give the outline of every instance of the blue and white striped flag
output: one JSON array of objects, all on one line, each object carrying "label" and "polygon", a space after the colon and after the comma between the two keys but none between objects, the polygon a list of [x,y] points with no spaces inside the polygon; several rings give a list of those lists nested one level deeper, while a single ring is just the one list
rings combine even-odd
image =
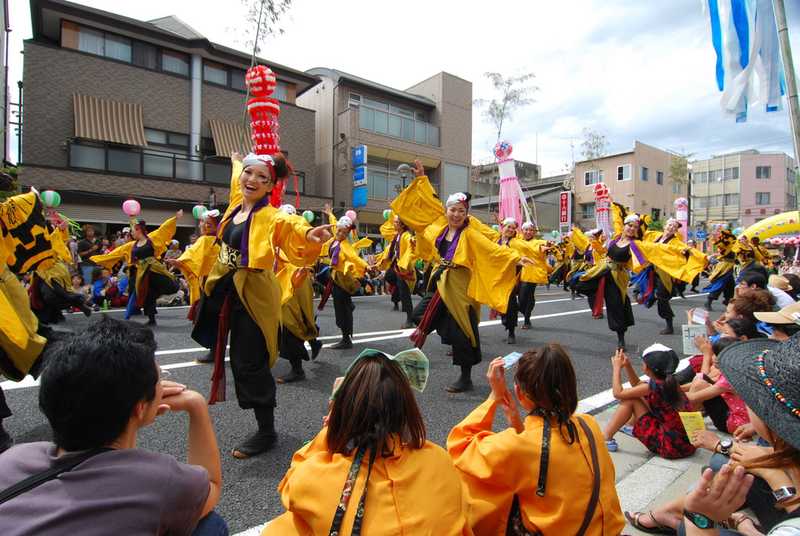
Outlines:
[{"label": "blue and white striped flag", "polygon": [[724,112],[735,115],[737,123],[746,121],[749,101],[760,102],[768,113],[781,109],[781,97],[785,92],[785,86],[779,48],[777,29],[771,0],[707,0],[704,4],[710,21],[712,44],[716,53],[716,81],[719,90],[723,92],[721,103]]}]

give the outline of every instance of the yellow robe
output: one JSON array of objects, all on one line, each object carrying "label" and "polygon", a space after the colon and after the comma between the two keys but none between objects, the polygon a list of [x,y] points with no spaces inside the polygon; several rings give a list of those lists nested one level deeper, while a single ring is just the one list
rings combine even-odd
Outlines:
[{"label": "yellow robe", "polygon": [[[413,238],[410,232],[404,231],[400,238],[398,246],[399,251],[396,262],[398,274],[407,282],[410,288],[413,288],[416,280],[416,276],[415,265],[417,258],[414,253],[415,248],[413,244]],[[392,261],[389,257],[392,242],[396,236],[396,232],[391,235],[383,235],[387,242],[385,249],[376,257],[375,262],[379,269],[386,270],[392,266]]]},{"label": "yellow robe", "polygon": [[[148,233],[148,238],[152,243],[155,254],[155,258],[160,258],[166,250],[169,243],[172,239],[176,230],[176,226],[177,222],[176,217],[171,217],[164,222],[158,229]],[[129,265],[132,263],[132,254],[135,241],[130,241],[106,254],[97,255],[90,257],[90,260],[103,267],[110,270],[118,263],[122,261]]]},{"label": "yellow robe", "polygon": [[[474,534],[467,523],[466,501],[458,475],[444,449],[427,441],[420,450],[397,446],[392,456],[376,458],[369,481],[362,530],[363,536],[466,536]],[[295,452],[290,467],[278,487],[286,513],[272,520],[263,530],[262,536],[314,536],[328,534],[353,457],[330,453],[327,449],[327,428],[323,428],[311,442]],[[368,464],[365,456],[343,520],[340,536],[350,536],[357,506],[363,490]]]},{"label": "yellow robe", "polygon": [[17,274],[24,274],[35,268],[41,263],[46,263],[46,268],[52,264],[56,254],[53,249],[50,234],[44,217],[42,203],[34,192],[13,196],[0,203],[0,225],[3,229],[1,250],[3,256],[0,260],[13,272]]},{"label": "yellow robe", "polygon": [[288,330],[298,339],[306,341],[316,339],[318,335],[318,330],[315,323],[315,315],[313,301],[313,285],[308,269],[299,267],[288,262],[285,255],[279,253],[277,266],[276,277],[281,288],[281,322],[283,327]]},{"label": "yellow robe", "polygon": [[547,535],[574,535],[582,523],[592,490],[593,472],[590,447],[582,428],[576,420],[582,417],[590,427],[596,443],[601,476],[599,501],[586,535],[591,536],[618,536],[626,526],[615,487],[615,469],[597,422],[590,416],[571,417],[578,431],[578,440],[571,445],[563,438],[557,425],[552,425],[548,475],[544,497],[537,496],[537,487],[544,421],[541,417],[529,416],[524,420],[524,431],[518,434],[512,427],[494,434],[492,427],[498,403],[488,400],[479,406],[450,432],[447,442],[448,451],[468,491],[470,500],[469,519],[476,536],[504,536],[514,495],[518,495],[523,522],[529,530]]},{"label": "yellow robe", "polygon": [[194,304],[201,296],[202,285],[205,279],[210,273],[219,253],[220,247],[217,237],[212,235],[205,235],[198,238],[195,243],[185,250],[177,260],[177,266],[185,278],[190,291],[190,304]]},{"label": "yellow robe", "polygon": [[[367,262],[359,256],[356,249],[346,239],[340,243],[338,259],[336,264],[331,263],[331,276],[336,284],[349,293],[354,294],[358,289],[360,285],[359,280],[364,277],[368,266]],[[330,249],[335,239],[334,237],[324,244],[321,255],[330,256]]]}]

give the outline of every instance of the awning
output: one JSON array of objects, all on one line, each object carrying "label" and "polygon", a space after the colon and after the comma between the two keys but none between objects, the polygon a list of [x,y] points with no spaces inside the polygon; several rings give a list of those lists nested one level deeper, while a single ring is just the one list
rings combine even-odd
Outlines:
[{"label": "awning", "polygon": [[417,154],[393,148],[388,148],[372,144],[367,144],[368,150],[368,157],[377,157],[385,160],[389,160],[399,162],[405,162],[410,164],[416,159],[420,160],[425,168],[433,169],[438,168],[441,162],[438,158]]},{"label": "awning", "polygon": [[73,94],[75,136],[79,138],[138,146],[146,146],[147,142],[144,134],[143,117],[143,109],[140,104],[128,103],[109,100],[87,95]]},{"label": "awning", "polygon": [[209,120],[212,135],[217,156],[228,158],[234,152],[245,154],[250,151],[249,147],[252,145],[247,132],[241,123],[220,121],[218,120]]}]

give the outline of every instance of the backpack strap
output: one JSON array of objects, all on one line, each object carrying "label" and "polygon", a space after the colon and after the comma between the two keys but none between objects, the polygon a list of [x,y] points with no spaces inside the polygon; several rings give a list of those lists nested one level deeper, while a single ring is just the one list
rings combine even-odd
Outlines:
[{"label": "backpack strap", "polygon": [[74,456],[68,456],[64,459],[58,460],[51,468],[31,476],[0,492],[0,505],[49,481],[57,478],[60,474],[70,471],[88,459],[98,454],[109,451],[114,449],[106,448],[96,448]]},{"label": "backpack strap", "polygon": [[591,429],[583,418],[575,416],[587,437],[591,453],[591,457],[593,469],[593,487],[592,492],[586,512],[581,526],[577,532],[577,536],[583,536],[588,528],[593,518],[599,500],[600,484],[600,470],[596,442]]}]

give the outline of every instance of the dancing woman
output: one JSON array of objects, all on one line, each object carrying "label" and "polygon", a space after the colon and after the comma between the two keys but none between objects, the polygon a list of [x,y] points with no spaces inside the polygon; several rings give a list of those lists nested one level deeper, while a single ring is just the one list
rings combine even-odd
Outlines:
[{"label": "dancing woman", "polygon": [[222,242],[220,253],[205,283],[197,312],[192,338],[203,346],[215,349],[215,363],[209,404],[225,398],[225,352],[227,337],[230,330],[230,359],[239,406],[243,409],[253,409],[258,426],[257,432],[233,449],[232,456],[242,459],[263,453],[274,445],[277,435],[274,426],[274,409],[276,405],[276,385],[270,369],[278,357],[279,331],[281,316],[281,290],[274,273],[275,248],[279,248],[291,262],[299,266],[308,266],[318,258],[322,242],[329,238],[328,226],[313,228],[301,217],[286,214],[269,204],[279,205],[281,183],[289,176],[289,167],[282,154],[276,152],[275,156],[250,154],[242,161],[232,157],[232,174],[229,205],[219,226],[217,237]]},{"label": "dancing woman", "polygon": [[526,221],[522,226],[522,241],[526,242],[531,248],[532,258],[535,264],[523,266],[520,274],[519,297],[519,306],[524,318],[522,329],[527,330],[531,328],[531,323],[530,319],[536,303],[535,296],[537,285],[547,284],[550,268],[547,262],[547,255],[551,246],[547,241],[536,238],[537,230],[535,224]]},{"label": "dancing woman", "polygon": [[455,193],[447,199],[445,210],[429,181],[420,162],[416,161],[414,167],[416,178],[391,204],[392,209],[416,234],[416,254],[433,264],[432,272],[425,296],[415,309],[414,316],[419,325],[412,338],[418,348],[422,347],[428,334],[435,329],[442,339],[442,343],[453,347],[453,364],[460,367],[461,373],[457,381],[446,389],[450,392],[462,392],[472,389],[471,368],[482,360],[478,326],[481,302],[502,313],[506,312],[509,296],[516,285],[516,268],[519,263],[530,264],[530,259],[520,257],[519,253],[511,248],[503,247],[486,237],[484,224],[469,215],[469,193]]},{"label": "dancing woman", "polygon": [[721,294],[723,295],[723,304],[727,306],[728,303],[733,296],[735,287],[734,272],[736,260],[736,238],[728,229],[720,229],[716,236],[713,237],[712,242],[716,249],[717,255],[717,262],[709,276],[709,282],[711,283],[702,290],[708,293],[705,305],[706,310],[711,311],[713,302],[718,299]]},{"label": "dancing woman", "polygon": [[[395,287],[395,292],[391,293],[393,297],[397,294],[397,300],[402,304],[402,310],[406,315],[406,321],[402,327],[407,328],[414,327],[412,315],[413,307],[411,293],[416,284],[416,277],[414,248],[412,235],[399,216],[392,215],[388,221],[381,226],[381,235],[390,244],[375,260],[375,267],[385,271],[385,281]],[[386,224],[391,222],[391,226]]]},{"label": "dancing woman", "polygon": [[179,287],[175,277],[159,259],[166,250],[175,232],[178,218],[182,217],[183,211],[179,210],[174,217],[168,219],[156,230],[148,233],[145,222],[140,220],[132,224],[132,236],[133,240],[115,249],[107,254],[92,256],[91,261],[110,270],[120,261],[124,261],[128,268],[129,287],[130,291],[125,317],[127,321],[137,308],[143,308],[148,320],[147,325],[156,326],[156,301],[158,297],[176,293]]}]

